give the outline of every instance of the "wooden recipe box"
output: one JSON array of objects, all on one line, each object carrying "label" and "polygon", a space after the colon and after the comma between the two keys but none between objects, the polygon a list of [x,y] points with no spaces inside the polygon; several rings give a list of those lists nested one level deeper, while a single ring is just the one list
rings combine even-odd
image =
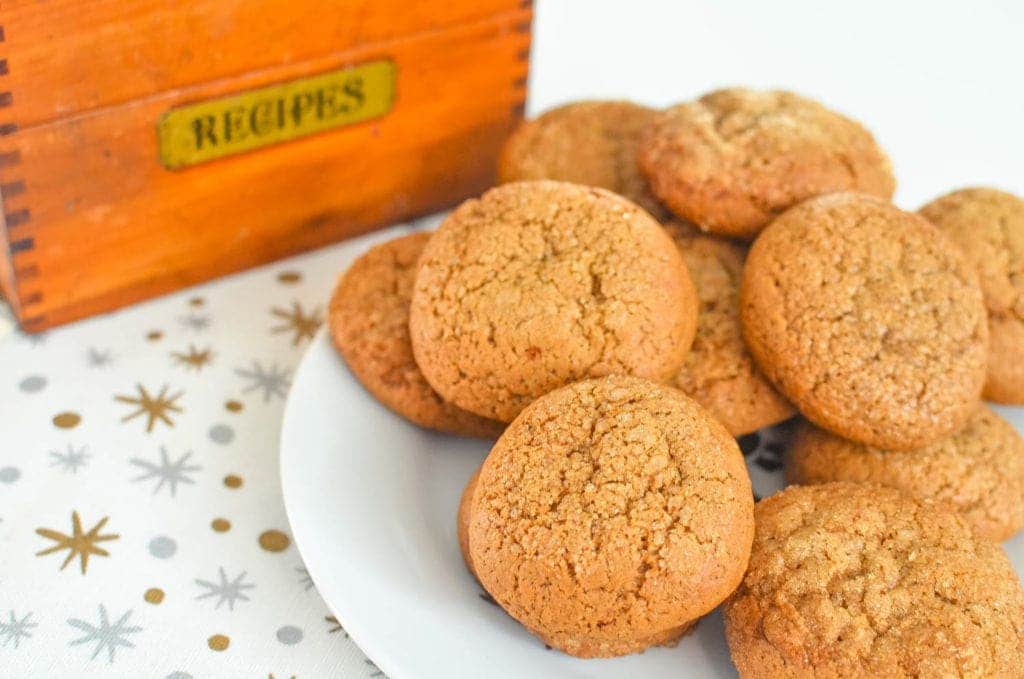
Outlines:
[{"label": "wooden recipe box", "polygon": [[37,331],[448,206],[493,184],[499,146],[523,115],[530,40],[531,4],[520,0],[352,0],[320,3],[296,0],[12,0],[0,3],[0,193],[5,223],[0,234],[0,286],[25,330]]}]

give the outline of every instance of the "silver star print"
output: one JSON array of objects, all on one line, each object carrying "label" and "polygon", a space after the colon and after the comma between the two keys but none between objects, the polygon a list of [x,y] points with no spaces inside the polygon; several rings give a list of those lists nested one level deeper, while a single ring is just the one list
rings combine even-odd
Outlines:
[{"label": "silver star print", "polygon": [[18,648],[21,639],[26,639],[32,636],[30,630],[38,625],[30,620],[32,612],[27,613],[19,620],[12,609],[9,613],[9,620],[6,622],[0,620],[0,636],[3,640],[2,646],[6,647],[9,643],[13,643],[14,648]]},{"label": "silver star print", "polygon": [[198,600],[217,596],[215,609],[219,608],[221,604],[227,603],[232,612],[235,602],[240,601],[248,601],[249,597],[243,591],[254,588],[255,584],[244,582],[246,571],[242,572],[232,580],[228,580],[224,568],[219,567],[219,582],[215,583],[207,580],[195,579],[195,583],[207,589],[205,593],[195,597]]},{"label": "silver star print", "polygon": [[79,468],[87,466],[89,457],[86,446],[76,449],[70,443],[67,447],[66,452],[62,453],[55,450],[49,452],[49,455],[52,460],[50,466],[60,466],[62,470],[73,474],[77,472]]},{"label": "silver star print", "polygon": [[196,482],[187,474],[201,470],[199,466],[186,464],[193,452],[187,452],[174,462],[170,460],[166,448],[161,445],[160,450],[160,463],[155,463],[139,458],[130,459],[131,464],[145,469],[147,472],[131,480],[137,482],[154,478],[159,480],[152,491],[155,496],[166,483],[173,498],[176,494],[178,483],[192,484]]},{"label": "silver star print", "polygon": [[257,390],[262,392],[264,402],[269,402],[273,396],[284,398],[290,385],[289,371],[280,368],[275,364],[268,368],[264,368],[260,363],[254,360],[251,369],[236,368],[234,373],[250,382],[243,390],[244,394]]},{"label": "silver star print", "polygon": [[108,367],[113,363],[114,357],[111,350],[101,350],[91,346],[87,351],[86,356],[88,365],[93,368],[104,368]]},{"label": "silver star print", "polygon": [[295,568],[295,571],[301,575],[298,581],[301,584],[306,592],[314,587],[313,581],[307,569],[301,566]]},{"label": "silver star print", "polygon": [[127,639],[128,635],[140,632],[143,628],[136,626],[126,626],[132,612],[130,608],[114,624],[110,623],[106,608],[100,603],[99,610],[99,624],[95,625],[80,619],[70,619],[66,622],[71,626],[85,632],[84,636],[69,642],[69,646],[95,642],[96,646],[90,659],[95,659],[105,647],[108,652],[108,663],[114,663],[115,653],[118,647],[125,647],[134,648],[135,644]]},{"label": "silver star print", "polygon": [[179,317],[179,322],[184,328],[194,330],[192,331],[200,332],[208,328],[210,324],[210,318],[211,317],[193,313],[192,313]]}]

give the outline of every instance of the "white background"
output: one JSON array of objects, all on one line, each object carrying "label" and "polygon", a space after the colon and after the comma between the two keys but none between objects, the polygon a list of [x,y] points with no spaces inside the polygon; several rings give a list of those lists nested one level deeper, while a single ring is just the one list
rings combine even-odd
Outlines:
[{"label": "white background", "polygon": [[581,98],[628,98],[661,107],[722,86],[780,87],[813,97],[867,125],[894,160],[898,184],[896,203],[912,210],[943,192],[965,185],[991,185],[1024,195],[1024,2],[846,2],[740,1],[660,2],[649,0],[578,2],[540,0],[536,5],[529,111],[531,116],[554,104]]}]

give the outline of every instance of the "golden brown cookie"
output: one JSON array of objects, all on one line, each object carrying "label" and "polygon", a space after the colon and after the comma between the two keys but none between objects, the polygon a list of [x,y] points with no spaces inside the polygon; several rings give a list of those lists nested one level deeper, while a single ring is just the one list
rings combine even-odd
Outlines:
[{"label": "golden brown cookie", "polygon": [[987,356],[987,319],[977,275],[956,246],[925,219],[874,198],[856,194],[832,194],[807,201],[778,217],[761,234],[748,254],[741,289],[741,322],[746,343],[760,368],[809,420],[841,436],[881,448],[907,450],[934,442],[961,427],[976,407],[984,381]]},{"label": "golden brown cookie", "polygon": [[714,91],[697,100],[669,108],[657,116],[642,138],[638,157],[641,170],[648,178],[654,193],[677,215],[719,235],[751,239],[776,215],[809,197],[836,191],[858,191],[889,199],[895,187],[890,161],[869,132],[858,123],[822,106],[817,102],[786,91],[762,91],[736,88]]},{"label": "golden brown cookie", "polygon": [[473,495],[480,472],[477,469],[467,482],[460,500],[456,518],[458,539],[461,553],[469,571],[475,576],[469,548],[469,520]]},{"label": "golden brown cookie", "polygon": [[533,399],[568,383],[588,377],[619,373],[667,381],[680,369],[693,339],[697,309],[696,292],[676,247],[660,225],[630,201],[603,189],[551,181],[507,183],[461,205],[446,219],[424,250],[413,296],[410,325],[415,356],[428,381],[444,398],[474,413],[509,422]]},{"label": "golden brown cookie", "polygon": [[826,679],[956,677],[1019,677],[1024,665],[1024,590],[1000,545],[975,536],[963,517],[938,503],[913,499],[893,489],[867,484],[834,483],[814,486],[794,486],[757,504],[755,511],[756,533],[748,571],[743,582],[724,607],[726,638],[741,679]]},{"label": "golden brown cookie", "polygon": [[545,179],[565,181],[608,189],[633,201],[659,219],[667,216],[667,212],[652,194],[637,165],[637,151],[641,133],[656,115],[656,110],[626,101],[579,101],[548,110],[535,119],[523,122],[507,141],[499,157],[499,182]]},{"label": "golden brown cookie", "polygon": [[742,455],[730,434],[698,404],[675,389],[634,377],[612,376],[572,384],[535,400],[505,431],[484,462],[471,500],[469,539],[471,559],[481,584],[506,611],[548,644],[578,657],[606,657],[638,652],[651,645],[675,642],[695,621],[722,601],[742,579],[753,533],[751,485]]},{"label": "golden brown cookie", "polygon": [[988,376],[984,392],[985,398],[1001,403],[1024,404],[1024,289],[1024,200],[1012,194],[989,188],[967,188],[945,195],[922,207],[919,212],[951,237],[962,249],[971,263],[978,269],[989,317],[990,342]]},{"label": "golden brown cookie", "polygon": [[356,260],[340,280],[331,299],[328,315],[329,330],[335,346],[359,381],[384,405],[418,425],[445,432],[494,439],[500,434],[503,425],[465,411],[443,400],[428,384],[414,360],[408,329],[409,307],[417,259],[430,237],[429,233],[414,233],[376,246]]},{"label": "golden brown cookie", "polygon": [[790,403],[774,389],[757,368],[744,343],[739,322],[739,289],[746,250],[740,245],[711,237],[691,235],[689,231],[669,223],[666,228],[675,240],[694,282],[700,303],[696,335],[686,362],[675,378],[675,385],[707,409],[722,422],[733,436],[740,436],[787,419],[796,413]]},{"label": "golden brown cookie", "polygon": [[895,488],[915,497],[943,501],[962,513],[980,536],[997,541],[1004,540],[1024,528],[1024,440],[1013,427],[986,406],[980,406],[961,430],[937,442],[910,451],[893,451],[874,448],[843,439],[805,422],[798,424],[786,467],[787,480],[793,483],[818,484],[832,481],[871,482]]}]

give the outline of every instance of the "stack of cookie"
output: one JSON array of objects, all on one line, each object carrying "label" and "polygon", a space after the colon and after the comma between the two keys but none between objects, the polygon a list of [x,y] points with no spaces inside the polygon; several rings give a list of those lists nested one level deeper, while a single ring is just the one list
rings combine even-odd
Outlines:
[{"label": "stack of cookie", "polygon": [[[1024,591],[997,542],[1024,527],[1024,441],[980,399],[1024,404],[1024,317],[1024,200],[990,189],[959,190],[909,214],[889,203],[895,184],[888,158],[862,125],[792,93],[732,89],[660,111],[624,102],[583,102],[555,109],[524,125],[509,139],[498,169],[503,184],[453,211],[434,234],[416,234],[373,248],[344,275],[330,304],[331,335],[355,375],[382,402],[419,425],[459,434],[500,438],[464,493],[457,521],[465,563],[499,605],[547,644],[579,657],[615,656],[673,642],[724,600],[727,638],[741,676],[1015,676],[1024,664]],[[786,470],[793,487],[754,506],[749,478],[734,438],[797,415],[801,415]]]}]

